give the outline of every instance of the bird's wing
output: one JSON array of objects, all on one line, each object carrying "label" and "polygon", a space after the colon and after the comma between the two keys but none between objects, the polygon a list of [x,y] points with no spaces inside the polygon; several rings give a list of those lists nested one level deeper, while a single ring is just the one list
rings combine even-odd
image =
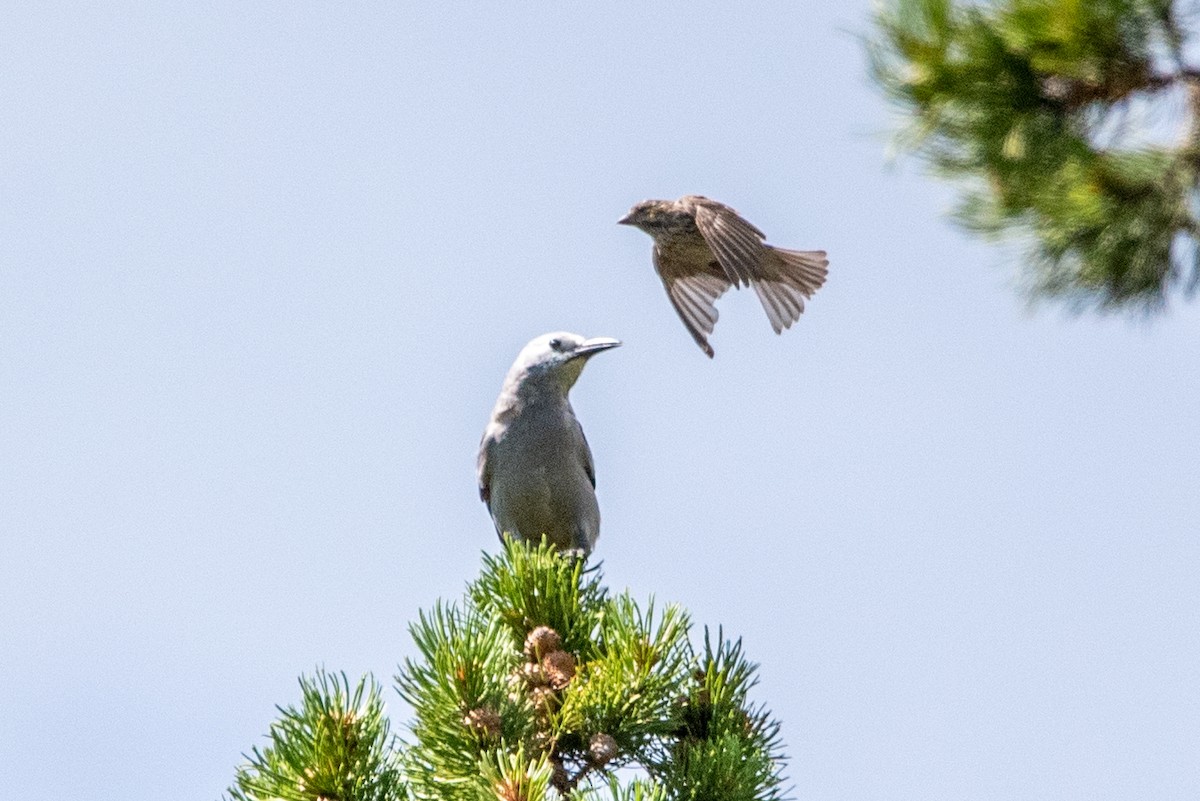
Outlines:
[{"label": "bird's wing", "polygon": [[804,310],[804,296],[802,291],[783,281],[756,280],[753,286],[776,334],[780,333],[797,321]]},{"label": "bird's wing", "polygon": [[749,285],[752,278],[756,278],[765,252],[764,234],[728,206],[701,196],[686,196],[679,201],[694,217],[697,226],[731,283]]},{"label": "bird's wing", "polygon": [[481,442],[477,458],[477,476],[480,499],[487,504],[490,512],[491,480],[491,470],[489,462],[489,456],[493,440],[489,433],[486,432]]},{"label": "bird's wing", "polygon": [[580,423],[575,418],[575,426],[579,436],[582,446],[583,467],[593,489],[596,485],[595,468],[592,453]]},{"label": "bird's wing", "polygon": [[668,255],[654,249],[655,266],[661,277],[673,306],[694,340],[710,359],[715,355],[713,349],[707,340],[707,335],[711,334],[720,314],[713,304],[731,285],[730,281],[711,273],[700,273],[684,274],[687,265],[680,265]]}]

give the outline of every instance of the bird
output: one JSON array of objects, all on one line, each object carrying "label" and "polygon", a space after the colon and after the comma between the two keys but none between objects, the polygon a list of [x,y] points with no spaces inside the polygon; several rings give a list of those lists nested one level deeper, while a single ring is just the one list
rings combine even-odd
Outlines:
[{"label": "bird", "polygon": [[553,332],[534,338],[521,350],[507,374],[481,440],[477,462],[477,474],[480,497],[487,506],[501,540],[506,536],[538,545],[544,537],[562,552],[584,557],[591,553],[599,533],[600,516],[595,490],[595,469],[589,445],[567,397],[590,357],[621,345],[619,340],[607,337],[586,338],[569,332]]},{"label": "bird", "polygon": [[765,243],[765,235],[729,206],[700,195],[687,195],[675,200],[646,200],[637,204],[617,223],[637,227],[654,238],[653,261],[673,306],[692,337],[710,359],[715,353],[708,340],[719,317],[714,302],[731,287],[753,286],[776,334],[796,323],[804,309],[804,302],[826,281],[828,262],[825,251],[801,251],[778,248]]}]

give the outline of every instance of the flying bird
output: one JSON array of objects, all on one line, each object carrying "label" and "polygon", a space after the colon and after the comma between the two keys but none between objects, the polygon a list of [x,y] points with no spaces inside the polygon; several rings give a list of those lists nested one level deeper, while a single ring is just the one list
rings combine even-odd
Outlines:
[{"label": "flying bird", "polygon": [[714,302],[731,287],[753,286],[776,334],[793,324],[804,310],[804,303],[826,280],[828,262],[825,251],[797,251],[774,247],[764,242],[765,235],[728,206],[700,195],[688,195],[676,200],[646,200],[634,206],[618,223],[637,227],[654,238],[653,261],[673,306],[695,341],[710,359],[715,354],[707,339],[719,317]]},{"label": "flying bird", "polygon": [[520,352],[507,375],[482,438],[476,466],[481,499],[487,504],[498,534],[538,544],[544,536],[560,550],[587,556],[594,546],[599,532],[600,517],[595,491],[595,473],[591,450],[567,397],[587,361],[596,354],[620,345],[619,340],[603,337],[587,339],[572,333],[554,332],[533,339]]}]

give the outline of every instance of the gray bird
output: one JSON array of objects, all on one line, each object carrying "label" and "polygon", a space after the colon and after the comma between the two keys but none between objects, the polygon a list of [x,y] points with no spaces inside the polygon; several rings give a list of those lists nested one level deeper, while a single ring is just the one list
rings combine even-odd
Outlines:
[{"label": "gray bird", "polygon": [[492,516],[498,533],[537,544],[544,536],[560,550],[590,554],[598,536],[600,517],[595,491],[595,474],[591,450],[567,397],[589,357],[622,344],[616,339],[601,337],[589,339],[568,332],[554,332],[535,338],[522,349],[507,375],[482,439],[477,464],[479,491]]},{"label": "gray bird", "polygon": [[719,317],[714,302],[731,287],[753,286],[776,334],[795,323],[804,309],[804,301],[825,283],[828,263],[825,251],[794,251],[765,244],[765,235],[730,207],[700,195],[689,195],[676,200],[647,200],[637,204],[618,223],[635,226],[654,238],[653,262],[674,307],[695,342],[711,358],[715,354],[707,339]]}]

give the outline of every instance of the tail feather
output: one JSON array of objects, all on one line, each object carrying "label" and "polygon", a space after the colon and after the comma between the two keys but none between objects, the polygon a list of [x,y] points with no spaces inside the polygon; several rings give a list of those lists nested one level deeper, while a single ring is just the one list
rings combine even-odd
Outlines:
[{"label": "tail feather", "polygon": [[[795,286],[809,297],[824,284],[827,276],[828,261],[825,251],[797,251],[767,246],[775,256],[773,270],[768,267],[767,278],[777,280],[782,279]],[[778,274],[771,275],[772,271]]]},{"label": "tail feather", "polygon": [[756,277],[752,284],[769,319],[774,330],[778,334],[798,320],[804,309],[804,300],[811,297],[826,281],[828,262],[825,251],[796,251],[766,246],[771,257],[766,259],[760,276]]}]

